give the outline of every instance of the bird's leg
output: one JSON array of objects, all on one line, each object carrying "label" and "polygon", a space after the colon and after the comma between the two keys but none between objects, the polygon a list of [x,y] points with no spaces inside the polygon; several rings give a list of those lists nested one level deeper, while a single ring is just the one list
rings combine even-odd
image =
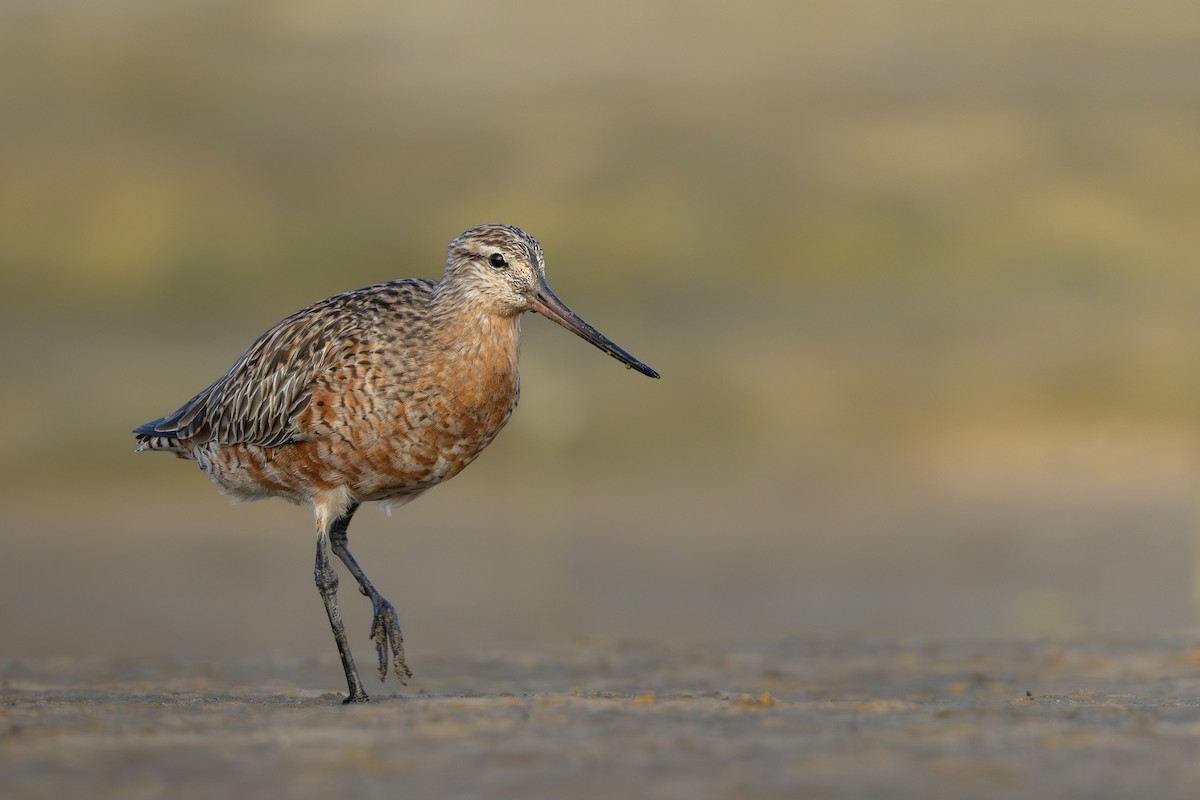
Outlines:
[{"label": "bird's leg", "polygon": [[379,677],[381,682],[385,681],[390,659],[394,665],[394,672],[400,683],[405,684],[412,674],[406,663],[402,634],[395,608],[372,584],[348,548],[347,528],[349,523],[349,514],[335,521],[331,527],[330,536],[332,550],[349,570],[358,582],[361,592],[372,601],[374,614],[371,635],[377,647]]},{"label": "bird's leg", "polygon": [[314,570],[315,582],[325,606],[340,655],[347,681],[349,694],[344,703],[369,701],[350,650],[337,602],[336,592],[339,581],[337,573],[329,560],[329,548],[331,532],[339,529],[344,540],[344,532],[355,509],[351,507],[344,515],[334,520],[329,531],[322,529],[318,530],[315,566]]}]

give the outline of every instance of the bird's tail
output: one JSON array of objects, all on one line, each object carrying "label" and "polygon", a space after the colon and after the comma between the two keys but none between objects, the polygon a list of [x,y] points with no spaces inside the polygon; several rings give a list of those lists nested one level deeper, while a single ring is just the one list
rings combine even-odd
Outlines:
[{"label": "bird's tail", "polygon": [[181,445],[179,440],[171,437],[161,436],[151,436],[140,435],[137,437],[138,445],[134,452],[151,451],[165,451],[181,454],[186,451]]},{"label": "bird's tail", "polygon": [[163,420],[159,419],[145,424],[133,430],[138,442],[135,452],[148,451],[165,451],[181,454],[185,451],[179,439],[175,436],[157,431],[156,426]]}]

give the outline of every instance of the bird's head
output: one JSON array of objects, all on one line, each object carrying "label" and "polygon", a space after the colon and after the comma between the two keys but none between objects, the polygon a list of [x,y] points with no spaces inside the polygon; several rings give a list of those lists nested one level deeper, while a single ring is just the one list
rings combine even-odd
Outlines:
[{"label": "bird's head", "polygon": [[543,252],[538,242],[522,230],[508,225],[490,224],[476,227],[461,234],[450,243],[444,283],[450,284],[464,300],[486,306],[493,312],[505,316],[516,316],[532,309],[530,299],[545,282]]},{"label": "bird's head", "polygon": [[519,228],[502,224],[487,224],[467,230],[450,243],[442,287],[460,302],[483,307],[500,316],[515,317],[530,311],[541,314],[561,325],[633,369],[651,377],[659,377],[658,373],[626,352],[574,313],[551,291],[546,282],[544,256],[540,244],[531,236]]}]

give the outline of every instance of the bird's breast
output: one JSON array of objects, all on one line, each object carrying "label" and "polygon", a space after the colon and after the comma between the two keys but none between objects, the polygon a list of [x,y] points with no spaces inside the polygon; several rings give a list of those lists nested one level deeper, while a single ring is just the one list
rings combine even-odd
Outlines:
[{"label": "bird's breast", "polygon": [[[335,381],[332,387],[340,397],[329,397],[329,402],[352,411],[338,413],[336,438],[344,438],[349,450],[345,471],[357,473],[352,487],[361,497],[375,499],[395,491],[426,488],[454,476],[474,460],[505,426],[519,398],[518,341],[515,320],[499,320],[505,325],[481,324],[460,332],[447,325],[424,348],[398,350],[392,358],[383,358],[372,380]],[[348,397],[364,387],[371,389],[361,397]]]}]

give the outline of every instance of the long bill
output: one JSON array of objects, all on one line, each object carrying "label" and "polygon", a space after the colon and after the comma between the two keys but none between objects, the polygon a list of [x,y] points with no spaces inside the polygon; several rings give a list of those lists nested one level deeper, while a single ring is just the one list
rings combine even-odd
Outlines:
[{"label": "long bill", "polygon": [[659,373],[634,357],[609,339],[577,315],[558,298],[544,283],[531,299],[533,310],[552,320],[568,330],[574,333],[632,369],[652,378],[660,378]]}]

